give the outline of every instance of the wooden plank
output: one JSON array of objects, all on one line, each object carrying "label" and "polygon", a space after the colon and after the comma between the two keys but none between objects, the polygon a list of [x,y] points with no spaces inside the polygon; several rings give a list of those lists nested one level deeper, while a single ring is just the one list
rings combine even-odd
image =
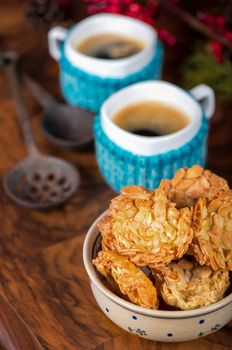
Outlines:
[{"label": "wooden plank", "polygon": [[[99,309],[92,295],[82,260],[82,244],[88,228],[96,217],[107,208],[111,198],[115,195],[104,182],[97,168],[93,148],[86,152],[77,153],[58,150],[45,140],[40,127],[40,109],[24,88],[23,91],[29,110],[33,128],[39,148],[44,152],[62,157],[74,163],[80,169],[82,180],[80,189],[74,198],[69,201],[66,206],[46,212],[31,211],[18,207],[8,199],[0,186],[0,292],[5,295],[34,333],[45,350],[93,350],[151,350],[196,350],[224,350],[232,348],[232,323],[213,335],[194,342],[171,344],[156,343],[144,340],[125,332],[112,323]],[[24,19],[25,1],[8,1],[2,0],[0,6],[0,49],[16,49],[22,56],[20,67],[36,78],[55,95],[59,97],[58,78],[58,66],[48,55],[46,37],[35,32]],[[8,169],[25,156],[25,150],[15,118],[14,108],[5,76],[0,71],[0,176],[1,180]],[[208,167],[225,176],[232,184],[232,166],[231,161],[232,145],[213,147],[209,149]],[[165,76],[172,78],[172,63],[167,62]],[[211,128],[217,132],[215,137],[223,138],[223,127],[221,135],[217,125]],[[0,348],[10,350],[9,346],[0,338]],[[232,124],[229,108],[227,112],[228,129]],[[177,51],[176,61],[181,62],[181,58]],[[16,326],[12,320],[12,330]]]}]

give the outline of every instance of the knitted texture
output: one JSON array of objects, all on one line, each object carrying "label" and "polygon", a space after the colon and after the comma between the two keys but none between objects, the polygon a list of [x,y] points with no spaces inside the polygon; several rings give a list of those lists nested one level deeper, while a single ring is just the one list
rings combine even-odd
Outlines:
[{"label": "knitted texture", "polygon": [[132,153],[122,149],[109,139],[101,127],[100,116],[96,116],[94,124],[96,155],[99,168],[104,178],[110,187],[112,187],[116,192],[120,191],[121,187],[134,184],[143,186],[149,189],[157,188],[161,180],[165,178],[172,178],[179,167],[190,167],[195,164],[198,164],[204,167],[206,158],[207,144],[208,122],[205,117],[197,134],[187,143],[180,148],[156,155],[152,156],[143,156]]},{"label": "knitted texture", "polygon": [[108,97],[118,90],[134,83],[149,80],[160,79],[163,59],[163,46],[159,41],[157,44],[155,53],[152,59],[143,69],[122,78],[106,78],[91,74],[74,66],[68,59],[64,53],[64,43],[61,47],[60,72],[60,83],[63,95],[67,102],[71,105],[78,106],[97,112],[99,111],[102,104]]}]

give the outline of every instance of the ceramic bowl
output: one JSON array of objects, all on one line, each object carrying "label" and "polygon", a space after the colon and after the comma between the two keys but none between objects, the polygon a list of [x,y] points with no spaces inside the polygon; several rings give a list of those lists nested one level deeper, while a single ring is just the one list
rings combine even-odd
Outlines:
[{"label": "ceramic bowl", "polygon": [[167,311],[153,310],[140,307],[122,299],[110,291],[103,283],[96,272],[94,267],[91,262],[99,240],[98,223],[105,214],[104,212],[91,226],[86,236],[83,249],[83,258],[85,267],[88,274],[93,294],[100,308],[110,320],[123,329],[131,333],[150,340],[164,342],[180,342],[193,340],[210,334],[217,331],[232,319],[232,294],[230,294],[220,301],[211,305],[197,309],[188,311]]}]

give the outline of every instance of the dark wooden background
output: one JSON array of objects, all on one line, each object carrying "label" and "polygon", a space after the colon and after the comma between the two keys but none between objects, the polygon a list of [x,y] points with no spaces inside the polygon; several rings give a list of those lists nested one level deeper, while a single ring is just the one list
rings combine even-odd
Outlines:
[{"label": "dark wooden background", "polygon": [[[217,333],[194,342],[179,344],[165,344],[149,342],[126,333],[109,321],[98,308],[92,296],[82,261],[82,245],[86,232],[95,218],[107,208],[110,200],[115,194],[104,182],[97,168],[93,149],[87,152],[77,153],[58,150],[49,144],[41,133],[40,124],[40,109],[25,89],[23,89],[36,139],[41,151],[62,157],[74,163],[80,170],[82,181],[78,193],[64,207],[46,212],[32,211],[18,207],[6,196],[1,185],[0,193],[0,292],[6,296],[37,337],[44,349],[57,350],[75,349],[86,350],[94,349],[99,350],[137,350],[162,349],[183,350],[200,349],[223,350],[232,348],[232,322]],[[48,57],[46,36],[38,33],[27,22],[24,15],[25,1],[9,0],[0,0],[0,49],[16,49],[21,55],[20,67],[37,79],[49,90],[59,97],[58,76],[58,64]],[[0,174],[1,180],[8,169],[25,156],[25,150],[19,130],[16,123],[14,106],[5,76],[0,71]],[[207,166],[232,182],[232,165],[231,161],[232,145],[231,139],[232,129],[231,109],[218,106],[218,111],[211,129],[209,153]],[[165,78],[172,81],[178,81],[178,74],[176,68],[181,63],[186,50],[183,39],[180,34],[180,44],[174,49],[168,49],[165,67]],[[17,349],[6,345],[5,339],[0,330],[0,342],[3,349]],[[181,32],[182,25],[176,24],[176,30]],[[81,17],[85,14],[83,9],[77,16]]]}]

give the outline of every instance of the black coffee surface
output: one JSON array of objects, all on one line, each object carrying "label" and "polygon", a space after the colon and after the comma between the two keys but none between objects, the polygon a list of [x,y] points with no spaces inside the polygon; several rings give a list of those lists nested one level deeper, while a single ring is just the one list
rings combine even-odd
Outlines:
[{"label": "black coffee surface", "polygon": [[143,45],[140,41],[122,36],[113,34],[98,34],[100,35],[93,36],[86,39],[77,46],[77,51],[89,56],[96,58],[103,59],[119,59],[129,57],[137,53],[143,49]]},{"label": "black coffee surface", "polygon": [[156,132],[152,130],[144,129],[139,129],[135,130],[132,130],[131,133],[142,136],[150,137],[161,136],[161,134]]},{"label": "black coffee surface", "polygon": [[[149,100],[147,101],[143,101],[133,104],[128,105],[117,112],[113,117],[114,123],[123,129],[134,134],[149,137],[161,136],[171,134],[180,130],[187,126],[190,121],[189,117],[185,112],[178,108],[173,105],[163,102]],[[155,97],[155,90],[154,95]]]},{"label": "black coffee surface", "polygon": [[138,53],[139,50],[130,44],[123,42],[117,41],[119,42],[114,42],[103,46],[91,52],[89,52],[89,55],[96,58],[107,59],[116,59],[129,57],[137,53]]}]

